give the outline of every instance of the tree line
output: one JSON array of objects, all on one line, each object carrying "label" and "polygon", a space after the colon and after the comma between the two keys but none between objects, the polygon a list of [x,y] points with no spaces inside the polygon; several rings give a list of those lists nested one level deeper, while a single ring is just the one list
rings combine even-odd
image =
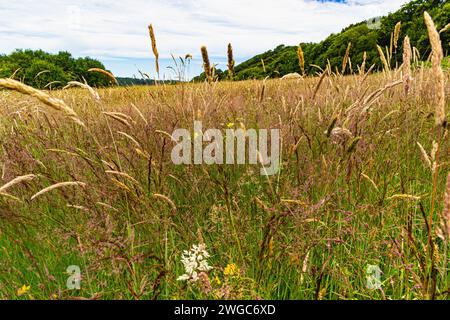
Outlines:
[{"label": "tree line", "polygon": [[86,81],[90,86],[101,87],[111,85],[111,79],[100,73],[87,71],[92,68],[106,69],[100,61],[87,57],[79,58],[74,58],[69,52],[63,51],[56,54],[47,53],[41,50],[19,50],[19,49],[8,55],[0,55],[0,78],[12,77],[34,87],[42,89],[46,88],[50,88],[54,89],[64,87],[70,81],[78,81],[82,82]]}]

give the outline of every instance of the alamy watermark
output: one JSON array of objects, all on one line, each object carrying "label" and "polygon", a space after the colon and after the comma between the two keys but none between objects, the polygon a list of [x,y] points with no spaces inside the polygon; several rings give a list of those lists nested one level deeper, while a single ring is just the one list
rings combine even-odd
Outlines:
[{"label": "alamy watermark", "polygon": [[[172,135],[173,140],[177,143],[172,150],[171,156],[173,163],[177,165],[224,164],[232,165],[239,164],[261,165],[260,174],[268,176],[278,174],[280,163],[280,129],[225,129],[225,133],[222,129],[211,129],[203,130],[203,126],[201,121],[195,121],[193,136],[188,129],[176,129]],[[270,132],[270,155],[269,152],[269,130]]]},{"label": "alamy watermark", "polygon": [[368,28],[372,30],[377,30],[381,28],[381,17],[374,17],[376,18],[372,18],[366,21],[367,25]]},{"label": "alamy watermark", "polygon": [[72,265],[68,267],[66,271],[69,276],[66,283],[68,291],[69,290],[80,290],[81,288],[81,270],[79,266],[76,265]]},{"label": "alamy watermark", "polygon": [[381,278],[382,271],[378,265],[368,265],[366,269],[366,275],[367,273],[366,282],[366,287],[370,290],[377,290],[381,289],[382,285]]}]

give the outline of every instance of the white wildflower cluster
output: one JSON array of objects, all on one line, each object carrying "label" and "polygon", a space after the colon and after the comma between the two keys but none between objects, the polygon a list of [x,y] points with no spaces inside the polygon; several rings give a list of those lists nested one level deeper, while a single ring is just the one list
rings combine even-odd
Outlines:
[{"label": "white wildflower cluster", "polygon": [[195,282],[200,279],[198,274],[202,272],[206,272],[211,271],[212,267],[208,265],[207,258],[211,257],[206,250],[206,247],[203,243],[198,245],[193,245],[191,249],[183,251],[181,262],[183,263],[186,273],[177,279],[179,281],[188,281]]}]

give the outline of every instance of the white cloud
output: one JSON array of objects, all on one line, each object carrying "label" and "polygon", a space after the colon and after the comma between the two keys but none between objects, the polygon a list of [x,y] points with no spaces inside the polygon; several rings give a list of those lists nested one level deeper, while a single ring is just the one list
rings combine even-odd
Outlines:
[{"label": "white cloud", "polygon": [[88,55],[107,61],[112,61],[116,58],[141,59],[151,57],[147,26],[151,22],[154,26],[161,58],[169,58],[171,53],[177,56],[191,53],[198,58],[200,45],[207,45],[211,57],[224,56],[228,42],[232,43],[237,57],[248,57],[275,47],[280,44],[297,44],[301,42],[320,41],[333,32],[337,32],[350,24],[397,10],[406,0],[349,0],[345,3],[325,2],[310,0],[136,0],[117,1],[95,0],[62,1],[50,0],[23,0],[19,2],[11,1],[0,4],[0,15],[3,19],[0,23],[0,47],[5,54],[17,48],[42,49],[53,52],[67,50],[78,56]]}]

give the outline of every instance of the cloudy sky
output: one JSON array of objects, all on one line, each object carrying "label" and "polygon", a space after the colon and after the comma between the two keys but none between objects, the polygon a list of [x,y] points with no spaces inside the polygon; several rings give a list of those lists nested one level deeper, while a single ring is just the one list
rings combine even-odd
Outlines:
[{"label": "cloudy sky", "polygon": [[177,57],[191,53],[194,57],[190,71],[191,76],[198,74],[201,66],[199,49],[201,45],[207,45],[211,60],[222,68],[226,66],[225,58],[227,42],[232,42],[237,62],[241,62],[254,55],[272,49],[280,44],[295,45],[301,42],[319,41],[353,23],[394,11],[408,0],[349,0],[345,1],[307,0],[126,0],[119,1],[105,0],[79,0],[75,1],[63,0],[20,0],[22,1],[0,1],[0,53],[8,53],[18,48],[42,49],[50,52],[69,51],[75,56],[91,56],[100,60],[118,76],[128,76],[139,75],[138,70],[154,75],[155,71],[151,53],[147,25],[152,22],[156,34],[161,61],[161,68],[166,77],[171,77],[172,72],[166,67],[172,65],[171,54]]}]

